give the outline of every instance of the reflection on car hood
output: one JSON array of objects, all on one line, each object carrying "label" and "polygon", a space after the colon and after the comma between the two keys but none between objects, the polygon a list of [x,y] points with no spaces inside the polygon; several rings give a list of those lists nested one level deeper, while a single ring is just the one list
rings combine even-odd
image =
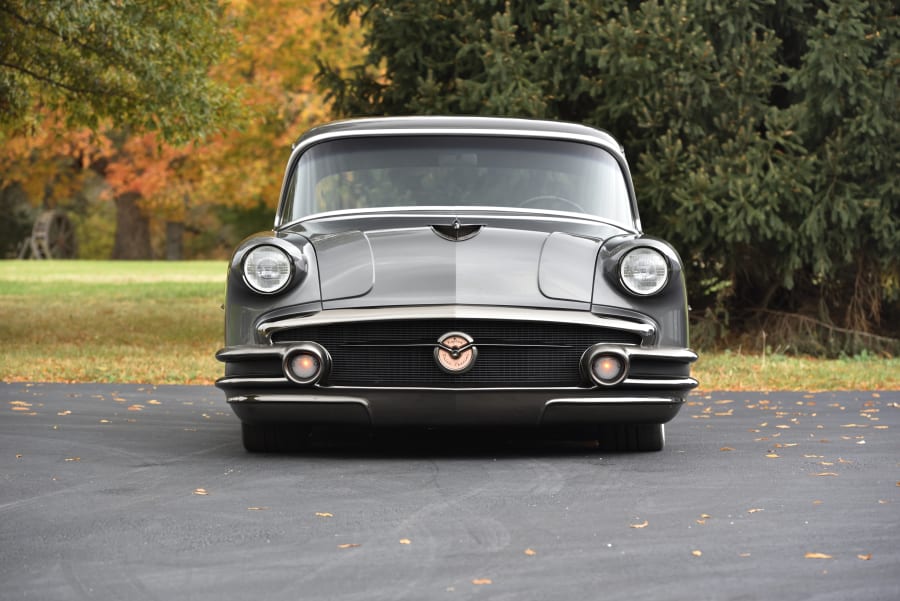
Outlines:
[{"label": "reflection on car hood", "polygon": [[[379,229],[368,229],[366,219],[352,222],[360,229],[317,233],[306,231],[316,251],[324,308],[443,304],[494,305],[535,307],[588,308],[591,299],[596,257],[603,238],[555,231],[544,220],[533,224],[482,219],[477,223],[469,219],[455,227],[457,218],[443,218],[404,223],[387,229],[384,222],[372,221]],[[606,231],[594,226],[598,232],[608,235],[622,232]],[[463,239],[455,240],[455,231]]]}]

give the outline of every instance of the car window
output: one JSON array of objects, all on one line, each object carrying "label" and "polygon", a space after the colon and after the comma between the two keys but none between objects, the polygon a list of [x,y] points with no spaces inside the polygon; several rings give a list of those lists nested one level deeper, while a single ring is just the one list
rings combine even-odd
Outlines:
[{"label": "car window", "polygon": [[325,141],[310,147],[301,155],[289,181],[283,208],[283,223],[321,212],[365,208],[458,206],[539,209],[592,214],[620,224],[633,225],[631,206],[623,173],[613,156],[601,148],[578,142],[497,137],[457,136],[383,136]]}]

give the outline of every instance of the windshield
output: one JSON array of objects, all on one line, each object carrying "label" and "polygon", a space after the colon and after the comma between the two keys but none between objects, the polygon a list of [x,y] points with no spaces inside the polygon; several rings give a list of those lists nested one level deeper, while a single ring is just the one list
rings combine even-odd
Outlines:
[{"label": "windshield", "polygon": [[632,228],[634,224],[628,192],[622,170],[613,156],[601,148],[579,142],[488,136],[382,136],[363,138],[349,138],[322,142],[311,147],[302,154],[290,177],[282,209],[282,224],[316,213],[352,209],[403,207],[493,207],[554,210],[590,214]]}]

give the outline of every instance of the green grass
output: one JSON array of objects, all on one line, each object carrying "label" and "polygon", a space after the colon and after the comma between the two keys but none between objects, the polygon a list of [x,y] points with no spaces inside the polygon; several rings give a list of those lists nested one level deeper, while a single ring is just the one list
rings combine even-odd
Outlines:
[{"label": "green grass", "polygon": [[185,262],[1,261],[0,266],[0,340],[3,344],[0,359],[0,380],[177,383],[212,383],[222,368],[212,355],[222,345],[224,288],[226,264],[222,262]]},{"label": "green grass", "polygon": [[[225,262],[0,261],[0,381],[177,383],[210,384],[222,373],[222,366],[212,356],[222,344]],[[868,356],[831,360],[777,355],[761,356],[727,352],[702,354],[693,372],[705,390],[787,390],[900,389],[900,359]]]}]

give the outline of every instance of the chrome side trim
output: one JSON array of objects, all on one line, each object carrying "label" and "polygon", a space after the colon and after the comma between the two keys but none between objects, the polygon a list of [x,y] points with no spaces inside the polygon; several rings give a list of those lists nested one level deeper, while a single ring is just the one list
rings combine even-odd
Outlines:
[{"label": "chrome side trim", "polygon": [[629,332],[641,336],[645,341],[656,334],[654,326],[612,317],[601,316],[584,311],[465,305],[429,305],[427,306],[371,308],[359,309],[331,309],[308,315],[264,322],[258,326],[258,331],[261,336],[271,341],[271,336],[276,332],[299,327],[328,324],[369,321],[381,321],[405,319],[434,319],[447,318],[572,323],[585,326],[602,327]]},{"label": "chrome side trim", "polygon": [[245,403],[264,402],[287,403],[295,403],[299,402],[308,403],[331,404],[351,404],[360,405],[368,409],[370,404],[367,399],[359,397],[323,396],[309,395],[303,395],[301,399],[294,395],[270,394],[263,394],[259,395],[239,395],[227,398],[228,403]]},{"label": "chrome side trim", "polygon": [[699,382],[696,379],[688,377],[680,378],[661,378],[657,379],[637,378],[633,378],[627,377],[619,386],[635,386],[646,387],[665,388],[692,389],[698,386]]},{"label": "chrome side trim", "polygon": [[281,360],[287,347],[257,346],[233,346],[221,349],[215,353],[216,359],[223,362],[227,362],[231,360],[266,359],[276,359]]},{"label": "chrome side trim", "polygon": [[[286,387],[294,385],[285,377],[223,377],[215,381],[216,386],[237,387],[268,386],[282,386]],[[298,388],[298,394],[303,394],[304,391],[309,389]]]},{"label": "chrome side trim", "polygon": [[623,346],[623,348],[630,358],[649,358],[659,360],[686,363],[692,363],[698,359],[697,353],[689,349],[673,348],[642,348]]},{"label": "chrome side trim", "polygon": [[660,404],[679,405],[683,403],[682,399],[670,397],[633,397],[618,396],[614,397],[567,398],[559,399],[551,399],[545,403],[545,408],[554,405],[574,404],[579,405],[620,405],[624,404],[635,405],[656,405]]}]

